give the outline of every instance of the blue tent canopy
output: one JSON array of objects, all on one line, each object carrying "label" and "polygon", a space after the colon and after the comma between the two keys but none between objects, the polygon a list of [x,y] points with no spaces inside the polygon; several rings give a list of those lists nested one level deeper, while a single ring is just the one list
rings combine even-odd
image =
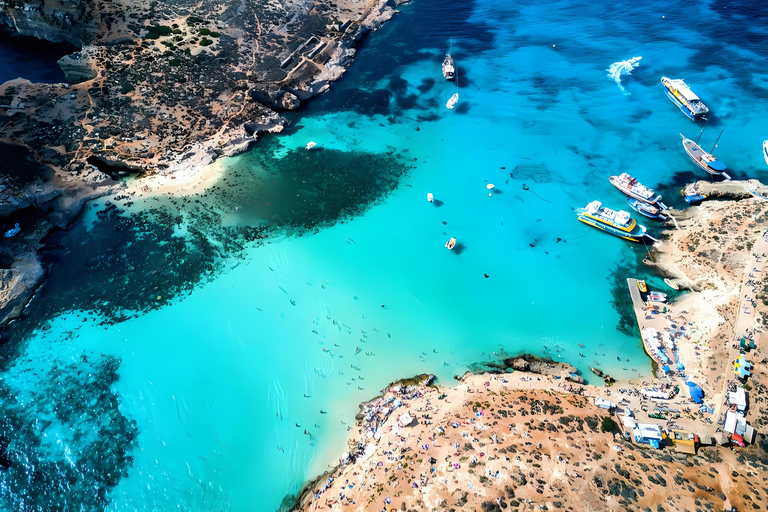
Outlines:
[{"label": "blue tent canopy", "polygon": [[665,365],[661,368],[666,372],[670,372],[670,367],[666,365]]},{"label": "blue tent canopy", "polygon": [[689,393],[690,391],[691,396],[695,403],[702,403],[704,394],[701,388],[696,384],[691,381],[689,381],[686,383],[689,388]]}]

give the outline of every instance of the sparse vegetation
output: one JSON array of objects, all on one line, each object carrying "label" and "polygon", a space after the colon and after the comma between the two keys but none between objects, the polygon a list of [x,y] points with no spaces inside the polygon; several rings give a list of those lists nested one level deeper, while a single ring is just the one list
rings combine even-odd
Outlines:
[{"label": "sparse vegetation", "polygon": [[152,40],[158,39],[162,36],[168,35],[172,33],[171,27],[165,26],[151,26],[146,27],[147,33],[144,39],[154,39]]}]

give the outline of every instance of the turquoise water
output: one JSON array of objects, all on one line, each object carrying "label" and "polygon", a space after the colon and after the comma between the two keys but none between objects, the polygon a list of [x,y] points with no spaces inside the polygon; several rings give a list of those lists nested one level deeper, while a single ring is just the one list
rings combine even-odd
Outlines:
[{"label": "turquoise water", "polygon": [[[736,177],[766,178],[759,145],[763,139],[766,52],[764,26],[749,32],[748,17],[761,13],[731,4],[702,4],[695,13],[672,10],[664,3],[532,3],[507,7],[485,0],[459,6],[418,0],[367,40],[346,76],[302,111],[288,116],[293,123],[285,135],[264,138],[251,153],[223,161],[227,172],[218,187],[204,196],[134,204],[132,217],[94,206],[72,231],[52,238],[46,257],[55,270],[45,288],[6,337],[3,372],[4,435],[27,456],[7,473],[0,494],[5,504],[32,503],[42,511],[62,502],[112,510],[272,510],[342,453],[358,404],[398,377],[433,371],[446,384],[475,363],[526,351],[572,362],[586,378],[594,361],[617,377],[648,376],[649,366],[636,338],[616,329],[628,325],[624,286],[645,250],[577,223],[573,210],[596,198],[613,208],[626,208],[623,197],[607,182],[608,175],[626,170],[665,193],[666,204],[681,204],[673,189],[700,177],[681,149],[677,132],[696,137],[702,125],[688,121],[662,93],[659,76],[684,77],[714,112],[701,140],[711,143],[724,128],[717,153]],[[456,87],[442,80],[439,64],[450,44],[459,69],[459,104],[453,112],[443,106]],[[620,85],[607,75],[611,63],[643,57]],[[44,472],[49,484],[31,484],[22,477],[34,468]],[[690,28],[693,13],[710,21],[706,29]],[[443,246],[452,235],[460,244],[451,252]],[[320,146],[311,153],[302,149],[311,140]],[[657,235],[660,228],[648,219],[649,232]],[[59,482],[76,481],[67,491]]]}]

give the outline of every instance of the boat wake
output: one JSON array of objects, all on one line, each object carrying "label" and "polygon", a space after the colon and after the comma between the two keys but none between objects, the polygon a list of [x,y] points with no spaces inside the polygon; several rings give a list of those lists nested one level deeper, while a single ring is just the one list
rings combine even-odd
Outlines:
[{"label": "boat wake", "polygon": [[608,77],[614,80],[621,90],[628,95],[630,94],[624,88],[621,83],[623,76],[631,74],[631,71],[637,67],[642,57],[638,56],[639,57],[634,57],[628,60],[616,62],[610,65],[610,67],[605,71],[608,71]]}]

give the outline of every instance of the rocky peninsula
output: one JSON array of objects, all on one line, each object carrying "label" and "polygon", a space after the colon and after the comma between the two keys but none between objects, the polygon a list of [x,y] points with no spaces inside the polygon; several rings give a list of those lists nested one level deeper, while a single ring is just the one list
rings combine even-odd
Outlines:
[{"label": "rocky peninsula", "polygon": [[590,510],[723,510],[726,506],[746,510],[768,501],[765,469],[758,457],[715,447],[701,447],[696,455],[687,455],[671,449],[658,450],[626,440],[615,417],[594,405],[594,396],[606,396],[605,388],[571,385],[551,376],[518,372],[501,374],[466,374],[456,387],[435,386],[427,376],[387,386],[381,396],[361,405],[360,421],[339,466],[306,487],[293,510],[481,511]]},{"label": "rocky peninsula", "polygon": [[123,177],[130,175],[153,176],[176,185],[205,179],[203,169],[219,157],[238,154],[254,143],[259,133],[281,131],[284,124],[279,112],[297,108],[301,102],[328,89],[355,56],[355,41],[393,16],[402,0],[344,0],[267,2],[207,0],[189,3],[182,0],[105,2],[86,0],[0,0],[0,30],[75,45],[80,50],[58,61],[69,83],[37,84],[19,78],[0,85],[0,223],[6,231],[19,225],[18,234],[1,241],[0,327],[18,315],[43,280],[47,269],[37,253],[41,243],[54,229],[67,229],[88,200],[121,190]]}]

